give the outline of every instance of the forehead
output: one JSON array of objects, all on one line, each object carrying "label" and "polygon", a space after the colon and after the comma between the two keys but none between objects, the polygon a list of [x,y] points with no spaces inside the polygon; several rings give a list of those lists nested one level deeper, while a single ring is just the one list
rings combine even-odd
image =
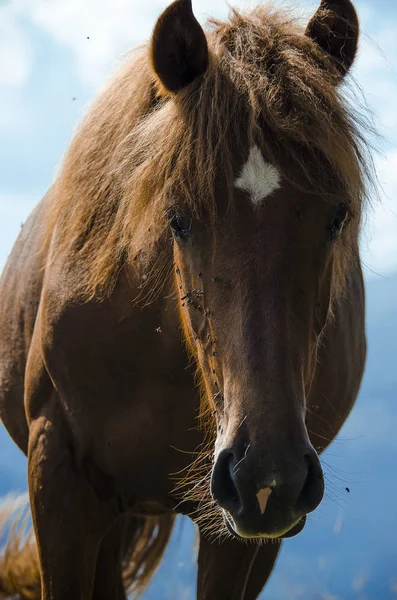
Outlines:
[{"label": "forehead", "polygon": [[248,157],[243,165],[239,174],[234,183],[235,187],[246,192],[251,202],[255,205],[262,203],[267,198],[272,195],[275,191],[281,187],[281,175],[278,169],[264,158],[263,153],[257,145],[254,145],[250,148]]},{"label": "forehead", "polygon": [[268,157],[266,149],[262,150],[259,146],[253,143],[239,164],[235,166],[233,186],[238,193],[234,199],[233,206],[236,210],[225,213],[233,215],[231,222],[234,230],[244,231],[248,226],[252,235],[254,231],[272,237],[268,231],[272,230],[281,241],[286,234],[290,238],[299,236],[299,232],[304,232],[316,237],[316,230],[322,231],[322,226],[337,204],[327,198],[320,189],[316,189],[315,182],[310,190],[291,180],[287,165],[274,164]]},{"label": "forehead", "polygon": [[[288,176],[283,176],[283,171],[267,159],[265,153],[255,144],[250,147],[248,154],[241,166],[235,170],[234,188],[244,192],[244,205],[248,203],[252,206],[266,206],[268,215],[270,208],[276,204],[288,205],[293,204],[300,213],[311,211],[316,208],[322,212],[337,205],[342,201],[346,202],[346,196],[341,195],[337,200],[336,196],[330,199],[320,189],[316,189],[315,181],[310,192],[299,185],[294,185]],[[276,194],[277,190],[282,193]]]}]

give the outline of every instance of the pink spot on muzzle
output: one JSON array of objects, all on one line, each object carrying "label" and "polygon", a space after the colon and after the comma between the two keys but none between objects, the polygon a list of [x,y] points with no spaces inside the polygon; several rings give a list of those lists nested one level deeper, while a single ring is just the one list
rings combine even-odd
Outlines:
[{"label": "pink spot on muzzle", "polygon": [[269,497],[273,490],[274,486],[272,484],[272,486],[264,488],[258,491],[256,495],[261,514],[265,514],[264,513],[266,509]]}]

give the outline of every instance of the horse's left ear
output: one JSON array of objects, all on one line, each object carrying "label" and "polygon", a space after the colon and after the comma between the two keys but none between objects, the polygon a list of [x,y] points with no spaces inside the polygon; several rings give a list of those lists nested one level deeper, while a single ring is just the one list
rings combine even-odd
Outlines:
[{"label": "horse's left ear", "polygon": [[151,58],[154,70],[164,87],[170,92],[174,93],[184,88],[206,72],[208,65],[208,48],[205,33],[193,13],[191,0],[176,0],[163,13],[159,18],[153,32],[151,48]]},{"label": "horse's left ear", "polygon": [[357,51],[359,32],[359,21],[355,8],[350,0],[321,0],[320,7],[310,21],[306,29],[306,35],[314,40],[333,60],[342,77],[348,72],[354,60]]}]

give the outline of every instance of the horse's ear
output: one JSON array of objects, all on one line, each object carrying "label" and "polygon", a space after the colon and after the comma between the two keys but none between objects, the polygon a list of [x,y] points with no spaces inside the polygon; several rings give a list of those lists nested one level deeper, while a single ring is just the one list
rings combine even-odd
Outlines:
[{"label": "horse's ear", "polygon": [[206,72],[208,65],[208,48],[205,33],[193,14],[191,0],[175,0],[163,13],[159,18],[153,32],[151,48],[151,58],[154,70],[163,86],[170,92],[176,92],[184,88]]},{"label": "horse's ear", "polygon": [[310,21],[306,29],[306,35],[314,40],[334,61],[342,77],[348,72],[354,60],[357,51],[359,32],[359,23],[357,14],[355,8],[350,0],[321,0],[320,6],[315,14]]}]

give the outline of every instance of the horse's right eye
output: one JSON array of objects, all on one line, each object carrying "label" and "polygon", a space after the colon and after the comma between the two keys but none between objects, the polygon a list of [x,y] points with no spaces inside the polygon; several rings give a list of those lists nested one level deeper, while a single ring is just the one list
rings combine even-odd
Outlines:
[{"label": "horse's right eye", "polygon": [[331,220],[328,225],[328,229],[331,239],[335,239],[339,237],[348,219],[349,215],[348,208],[345,203],[341,203],[333,212]]},{"label": "horse's right eye", "polygon": [[190,238],[192,231],[192,219],[184,215],[174,214],[170,220],[170,225],[174,238],[181,241],[186,241]]}]

